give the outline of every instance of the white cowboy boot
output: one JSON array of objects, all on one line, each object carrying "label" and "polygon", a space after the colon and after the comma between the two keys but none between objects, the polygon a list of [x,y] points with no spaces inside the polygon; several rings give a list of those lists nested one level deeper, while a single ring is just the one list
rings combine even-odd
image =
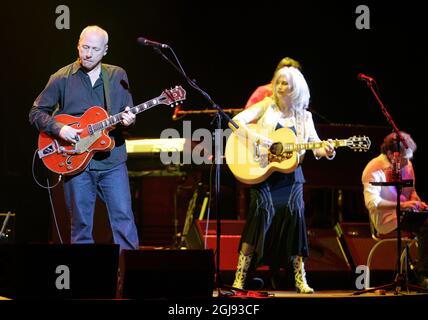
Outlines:
[{"label": "white cowboy boot", "polygon": [[295,256],[293,260],[293,265],[295,280],[295,285],[297,293],[314,293],[314,290],[310,287],[308,286],[306,278],[306,274],[304,268],[303,258],[300,256]]},{"label": "white cowboy boot", "polygon": [[248,269],[249,269],[252,258],[253,255],[244,255],[241,251],[239,255],[237,269],[235,275],[235,279],[232,286],[239,289],[244,289],[245,282],[247,275]]}]

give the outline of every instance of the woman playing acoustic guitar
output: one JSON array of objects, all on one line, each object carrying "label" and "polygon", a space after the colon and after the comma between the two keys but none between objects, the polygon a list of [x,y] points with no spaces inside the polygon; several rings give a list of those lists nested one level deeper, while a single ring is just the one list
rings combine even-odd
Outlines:
[{"label": "woman playing acoustic guitar", "polygon": [[[282,266],[286,266],[291,262],[294,269],[296,291],[300,293],[311,293],[315,291],[307,284],[305,273],[303,259],[308,256],[308,244],[304,214],[303,185],[305,181],[300,163],[295,170],[289,173],[274,172],[263,182],[253,185],[250,191],[250,206],[241,240],[238,264],[233,287],[243,289],[249,269],[264,265],[269,265],[270,269],[277,273]],[[273,95],[255,104],[234,117],[239,126],[238,132],[263,149],[270,148],[273,143],[268,137],[252,130],[247,124],[254,122],[268,134],[280,128],[289,128],[294,131],[299,143],[314,142],[321,141],[315,129],[311,113],[307,111],[310,95],[308,86],[301,72],[296,67],[284,67],[276,71],[273,80]],[[316,158],[326,157],[332,160],[336,154],[332,142],[326,141],[321,148],[312,150]],[[301,161],[306,149],[297,152]]]}]

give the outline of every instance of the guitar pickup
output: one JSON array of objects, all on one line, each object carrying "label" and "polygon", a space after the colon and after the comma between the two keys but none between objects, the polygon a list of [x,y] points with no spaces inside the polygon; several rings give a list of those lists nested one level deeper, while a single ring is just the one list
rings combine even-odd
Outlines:
[{"label": "guitar pickup", "polygon": [[93,135],[94,133],[93,125],[89,124],[87,128],[88,128],[88,131],[89,135]]}]

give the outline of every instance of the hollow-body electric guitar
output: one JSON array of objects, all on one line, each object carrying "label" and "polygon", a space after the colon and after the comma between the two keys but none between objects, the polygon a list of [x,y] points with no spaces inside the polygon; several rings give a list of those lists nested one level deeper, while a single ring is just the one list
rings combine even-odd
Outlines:
[{"label": "hollow-body electric guitar", "polygon": [[[264,134],[263,130],[255,124],[249,124],[248,128],[271,139],[274,143],[269,147],[265,147],[257,141],[252,141],[234,132],[230,135],[226,143],[225,154],[226,161],[231,171],[238,180],[247,184],[256,184],[261,182],[268,178],[272,172],[277,171],[285,173],[289,173],[295,170],[299,163],[299,158],[298,151],[302,150],[315,149],[323,147],[326,141],[302,143],[297,143],[297,137],[291,129],[287,128],[281,128],[269,134]],[[364,136],[354,136],[347,139],[336,139],[331,141],[335,148],[345,146],[350,148],[355,151],[367,151],[370,147],[371,143],[369,138]]]},{"label": "hollow-body electric guitar", "polygon": [[[78,117],[65,114],[61,114],[53,117],[59,122],[77,129],[83,129],[76,143],[72,144],[59,138],[54,138],[43,132],[39,133],[38,144],[38,154],[47,168],[56,173],[64,175],[71,175],[76,174],[84,170],[89,162],[92,158],[95,152],[112,150],[114,147],[114,140],[108,134],[122,118],[122,113],[110,116],[104,108],[97,106],[93,106],[86,110],[82,116]],[[179,85],[174,88],[169,90],[164,90],[160,96],[133,107],[129,110],[136,115],[153,107],[161,104],[173,106],[184,100],[187,92]]]}]

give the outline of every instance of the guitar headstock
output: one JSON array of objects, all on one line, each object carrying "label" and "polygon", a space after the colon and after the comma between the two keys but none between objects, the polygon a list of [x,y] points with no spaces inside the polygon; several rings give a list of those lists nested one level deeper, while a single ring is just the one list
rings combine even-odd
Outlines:
[{"label": "guitar headstock", "polygon": [[369,138],[365,136],[353,136],[349,138],[348,138],[346,142],[346,146],[347,146],[353,150],[355,151],[362,152],[367,152],[369,149],[371,145],[371,142]]},{"label": "guitar headstock", "polygon": [[169,105],[173,108],[186,99],[186,91],[180,86],[176,86],[173,88],[164,90],[161,95],[160,98],[164,104]]}]

